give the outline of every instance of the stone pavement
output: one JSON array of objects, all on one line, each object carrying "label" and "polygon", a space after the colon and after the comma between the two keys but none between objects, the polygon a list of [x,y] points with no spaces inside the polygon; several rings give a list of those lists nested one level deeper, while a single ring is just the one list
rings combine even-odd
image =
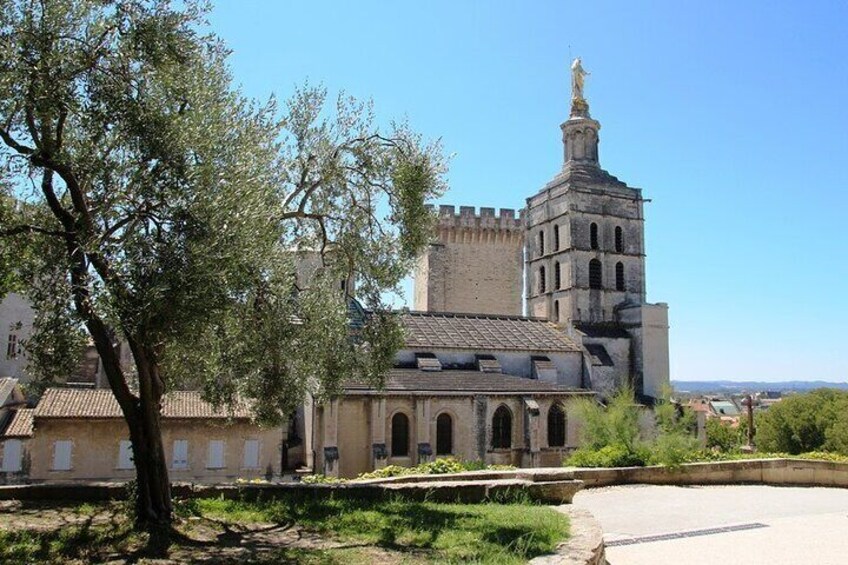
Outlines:
[{"label": "stone pavement", "polygon": [[848,489],[824,488],[774,487],[757,485],[686,487],[633,485],[584,490],[574,497],[574,506],[589,510],[602,525],[607,546],[607,559],[611,565],[668,564],[700,565],[718,563],[722,565],[796,564],[837,565],[848,564]]}]

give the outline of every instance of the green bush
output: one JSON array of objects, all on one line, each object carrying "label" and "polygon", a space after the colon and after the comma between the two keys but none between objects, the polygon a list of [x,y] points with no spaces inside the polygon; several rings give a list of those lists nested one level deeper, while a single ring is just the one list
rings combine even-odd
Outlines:
[{"label": "green bush", "polygon": [[765,451],[795,454],[820,451],[829,451],[848,455],[848,391],[841,391],[833,389],[819,389],[808,393],[788,396],[758,416],[756,423],[756,446]]},{"label": "green bush", "polygon": [[594,449],[586,447],[576,450],[564,463],[569,466],[580,467],[622,467],[645,466],[650,456],[649,452],[643,448],[629,449],[619,444],[605,446],[599,449]]},{"label": "green bush", "polygon": [[734,428],[729,425],[723,424],[718,418],[711,418],[706,421],[707,448],[713,449],[714,448],[724,452],[728,452],[737,448],[741,445],[738,428]]},{"label": "green bush", "polygon": [[487,466],[482,461],[465,461],[451,457],[445,457],[411,467],[404,467],[396,465],[389,465],[381,469],[359,475],[356,480],[380,479],[406,475],[427,474],[444,474],[483,470],[515,470],[514,466],[500,465]]},{"label": "green bush", "polygon": [[660,434],[651,447],[650,454],[650,464],[658,465],[662,465],[674,468],[678,467],[684,463],[691,461],[693,454],[698,453],[698,442],[695,437],[682,433],[674,432]]}]

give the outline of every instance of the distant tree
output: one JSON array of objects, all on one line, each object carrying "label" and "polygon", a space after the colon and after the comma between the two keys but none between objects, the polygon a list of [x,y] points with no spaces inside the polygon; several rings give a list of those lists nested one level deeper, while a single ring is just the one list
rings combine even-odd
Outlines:
[{"label": "distant tree", "polygon": [[[150,530],[154,545],[167,539],[171,517],[169,479],[161,435],[160,404],[166,389],[189,384],[203,387],[208,397],[226,406],[239,396],[250,402],[261,422],[281,423],[310,388],[320,395],[333,392],[342,378],[356,376],[378,383],[401,340],[400,329],[381,296],[396,289],[429,237],[431,222],[423,203],[443,191],[445,164],[438,144],[427,144],[403,125],[379,129],[369,106],[342,96],[331,112],[323,90],[304,86],[279,113],[274,101],[257,105],[233,89],[222,42],[204,28],[205,8],[195,0],[8,0],[0,3],[0,157],[6,176],[0,206],[0,282],[20,278],[39,315],[32,340],[39,359],[35,366],[49,375],[60,362],[58,350],[71,350],[84,334],[95,344],[109,385],[127,422],[137,473],[137,524]],[[359,296],[372,314],[351,340],[347,302],[338,282],[355,278]],[[297,250],[317,255],[319,268],[304,285],[294,277]],[[122,371],[116,343],[127,344],[134,360],[135,383]]]},{"label": "distant tree", "polygon": [[727,424],[722,423],[718,418],[709,418],[706,422],[706,428],[707,448],[720,450],[726,452],[731,451],[741,446],[739,428],[735,428]]},{"label": "distant tree", "polygon": [[848,437],[843,439],[843,433],[848,427],[843,422],[848,416],[848,392],[831,389],[819,389],[812,392],[785,397],[782,401],[773,405],[756,419],[756,445],[760,450],[795,454],[826,449],[848,446]]}]

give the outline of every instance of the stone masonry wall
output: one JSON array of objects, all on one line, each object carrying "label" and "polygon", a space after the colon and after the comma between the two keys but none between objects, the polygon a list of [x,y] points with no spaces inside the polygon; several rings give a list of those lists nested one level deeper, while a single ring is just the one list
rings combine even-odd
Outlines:
[{"label": "stone masonry wall", "polygon": [[490,314],[521,315],[523,311],[523,216],[516,217],[514,210],[501,209],[497,215],[494,208],[480,208],[478,215],[473,207],[461,207],[458,216],[453,206],[440,206],[436,240],[419,260],[415,270],[414,310]]}]

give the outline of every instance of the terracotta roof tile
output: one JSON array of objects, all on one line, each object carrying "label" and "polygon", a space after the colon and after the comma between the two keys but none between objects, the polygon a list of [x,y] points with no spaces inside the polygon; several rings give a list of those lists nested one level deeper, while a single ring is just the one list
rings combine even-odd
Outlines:
[{"label": "terracotta roof tile", "polygon": [[6,377],[2,377],[0,380],[0,405],[7,401],[8,397],[11,395],[18,383],[17,379]]},{"label": "terracotta roof tile", "polygon": [[[50,388],[46,390],[34,411],[35,418],[121,418],[122,414],[117,401],[110,390],[91,389]],[[162,417],[174,419],[209,418],[220,418],[251,419],[250,410],[243,404],[230,409],[224,407],[217,412],[212,405],[202,399],[198,391],[173,391],[164,396],[162,406]]]},{"label": "terracotta roof tile", "polygon": [[[496,373],[484,373],[477,371],[452,370],[437,372],[408,369],[394,369],[388,373],[382,392],[446,392],[469,393],[513,393],[517,394],[534,393],[578,393],[591,394],[591,391],[570,388],[544,381]],[[349,381],[343,387],[346,394],[378,392],[375,388],[365,383]]]},{"label": "terracotta roof tile", "polygon": [[9,438],[31,437],[33,434],[33,409],[22,408],[13,412],[12,420],[0,437]]},{"label": "terracotta roof tile", "polygon": [[409,312],[402,314],[401,319],[405,332],[405,347],[409,349],[469,349],[481,351],[507,350],[518,351],[570,352],[581,351],[577,344],[553,324],[541,319],[513,316],[496,316],[469,314],[418,312]]}]

